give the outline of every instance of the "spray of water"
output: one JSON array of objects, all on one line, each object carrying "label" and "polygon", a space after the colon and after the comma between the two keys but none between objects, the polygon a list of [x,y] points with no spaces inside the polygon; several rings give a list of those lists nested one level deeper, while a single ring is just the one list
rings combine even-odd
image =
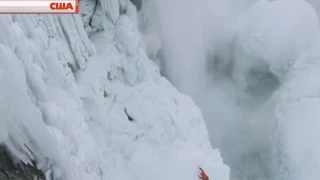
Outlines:
[{"label": "spray of water", "polygon": [[254,136],[247,119],[250,109],[243,104],[239,105],[237,97],[237,90],[233,82],[228,75],[232,59],[230,52],[233,34],[233,27],[239,13],[249,7],[254,0],[164,0],[155,0],[155,6],[157,10],[159,23],[157,29],[161,39],[164,56],[163,73],[180,91],[192,97],[202,110],[210,135],[212,146],[220,149],[227,164],[231,167],[232,173],[231,179],[239,180],[246,179],[262,179],[269,176],[266,166],[259,153],[264,147],[258,143],[260,139],[258,135]]},{"label": "spray of water", "polygon": [[191,96],[199,89],[203,88],[207,77],[204,73],[203,69],[204,69],[206,60],[205,57],[205,49],[204,42],[205,40],[203,24],[204,22],[203,15],[198,2],[193,0],[157,0],[156,5],[159,15],[160,25],[162,44],[164,55],[164,74],[180,91]]},{"label": "spray of water", "polygon": [[[235,47],[233,28],[240,13],[251,5],[255,0],[155,0],[160,24],[157,29],[162,41],[163,55],[163,71],[165,76],[182,92],[192,97],[202,110],[209,131],[212,147],[220,149],[225,162],[231,167],[231,180],[265,180],[272,179],[272,175],[278,176],[275,168],[284,166],[272,160],[274,156],[271,152],[272,146],[278,146],[270,136],[275,127],[272,109],[276,103],[269,100],[263,107],[257,108],[279,87],[289,67],[296,59],[294,54],[301,52],[301,48],[308,44],[310,37],[318,22],[311,8],[302,1],[284,0],[262,0],[247,12],[247,20],[253,24],[245,24],[238,38],[243,44]],[[260,39],[252,46],[242,45],[247,43],[252,45],[254,40],[250,35],[260,33],[268,38]],[[291,136],[294,145],[302,142],[295,142],[295,137]],[[248,62],[259,62],[252,65],[248,68]],[[308,23],[304,20],[306,16],[310,17]]]}]

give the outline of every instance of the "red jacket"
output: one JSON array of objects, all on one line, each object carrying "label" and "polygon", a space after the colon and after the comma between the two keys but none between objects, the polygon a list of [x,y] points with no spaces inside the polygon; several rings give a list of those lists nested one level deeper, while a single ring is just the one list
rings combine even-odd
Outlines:
[{"label": "red jacket", "polygon": [[200,171],[201,171],[199,177],[201,180],[209,180],[209,178],[202,168],[199,167]]}]

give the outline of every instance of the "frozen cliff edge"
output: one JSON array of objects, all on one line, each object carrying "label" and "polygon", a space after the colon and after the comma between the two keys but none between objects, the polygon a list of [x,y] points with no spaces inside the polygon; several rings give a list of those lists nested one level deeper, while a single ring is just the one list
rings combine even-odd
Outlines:
[{"label": "frozen cliff edge", "polygon": [[200,111],[189,98],[179,93],[167,80],[160,76],[157,66],[147,58],[144,42],[141,40],[135,19],[135,11],[130,1],[118,0],[100,0],[97,4],[90,1],[81,1],[82,16],[76,15],[6,15],[0,16],[1,31],[0,40],[0,142],[6,145],[15,161],[34,165],[43,171],[47,179],[69,180],[134,179],[174,180],[179,179],[192,180],[197,179],[198,165],[206,169],[212,179],[229,180],[229,168],[223,163],[218,150],[213,150],[210,145],[207,131]]}]

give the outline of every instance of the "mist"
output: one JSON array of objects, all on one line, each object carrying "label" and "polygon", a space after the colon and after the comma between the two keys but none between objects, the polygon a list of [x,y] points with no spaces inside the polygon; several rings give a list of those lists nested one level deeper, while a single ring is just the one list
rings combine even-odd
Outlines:
[{"label": "mist", "polygon": [[[261,118],[262,113],[264,118],[268,117],[267,111],[260,110],[260,112],[253,114],[267,97],[276,89],[278,83],[274,77],[267,73],[252,74],[253,82],[259,81],[266,82],[261,85],[255,85],[250,95],[243,91],[239,86],[239,80],[236,84],[237,74],[233,75],[234,58],[235,54],[234,45],[235,32],[237,31],[237,23],[242,13],[248,9],[256,0],[231,0],[227,1],[217,0],[203,0],[199,1],[189,0],[157,0],[156,4],[159,20],[158,34],[160,35],[164,56],[162,62],[163,75],[169,79],[177,88],[181,92],[190,96],[201,109],[209,132],[212,147],[220,149],[223,158],[225,162],[231,169],[231,180],[258,180],[271,179],[273,166],[271,159],[272,140],[270,141],[272,122],[265,119]],[[253,116],[259,117],[258,123],[253,122]],[[236,58],[244,58],[239,53]],[[257,76],[262,79],[253,79]]]},{"label": "mist", "polygon": [[258,152],[264,147],[256,142],[262,139],[253,139],[252,132],[251,126],[246,118],[249,114],[250,109],[249,105],[243,104],[239,105],[239,101],[238,97],[239,93],[230,75],[230,69],[232,65],[232,44],[236,22],[239,14],[247,9],[253,2],[253,0],[232,1],[212,0],[203,0],[199,1],[189,0],[157,0],[156,4],[159,20],[159,34],[161,38],[164,55],[163,62],[163,75],[169,79],[177,88],[181,92],[189,95],[202,110],[204,118],[206,122],[213,148],[219,148],[225,161],[231,168],[231,179],[235,180],[255,177],[260,179],[269,177],[269,173]]},{"label": "mist", "polygon": [[[155,0],[155,6],[157,10],[157,33],[161,40],[163,55],[161,62],[162,73],[181,92],[189,95],[201,109],[209,132],[212,147],[220,149],[224,161],[231,169],[230,180],[268,180],[273,178],[276,169],[273,154],[274,143],[272,137],[275,125],[274,108],[276,103],[270,99],[272,95],[280,86],[291,66],[308,45],[318,27],[318,20],[311,7],[307,3],[298,0],[292,1],[273,1],[281,3],[273,3],[269,0],[260,1],[251,12],[249,9],[257,0]],[[268,39],[251,38],[250,33],[258,33],[266,35]],[[244,12],[248,14],[249,24],[241,24]],[[236,44],[239,38],[250,46]],[[250,60],[255,66],[249,70]],[[308,15],[309,22],[304,21]],[[315,0],[310,2],[315,4]]]},{"label": "mist", "polygon": [[162,45],[165,59],[164,60],[163,74],[182,92],[191,96],[195,94],[198,89],[202,89],[207,80],[207,76],[203,70],[205,67],[206,59],[205,54],[205,36],[203,24],[204,24],[203,14],[198,2],[191,0],[177,0],[175,1],[167,0],[157,1],[156,4],[158,10],[160,23],[160,33],[162,41]]}]

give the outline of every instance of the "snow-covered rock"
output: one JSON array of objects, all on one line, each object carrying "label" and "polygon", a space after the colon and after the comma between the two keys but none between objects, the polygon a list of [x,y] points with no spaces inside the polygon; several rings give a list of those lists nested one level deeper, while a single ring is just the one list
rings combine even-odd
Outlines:
[{"label": "snow-covered rock", "polygon": [[268,112],[269,116],[268,121],[274,121],[276,126],[274,137],[274,153],[275,157],[274,162],[275,177],[278,179],[291,179],[295,180],[302,179],[310,180],[317,179],[320,175],[318,170],[320,167],[320,148],[318,140],[320,127],[319,120],[320,115],[318,108],[320,104],[319,98],[320,84],[318,80],[319,75],[320,59],[319,49],[320,47],[320,34],[314,37],[314,42],[309,50],[301,54],[299,58],[288,74],[286,79],[282,86],[272,97],[268,102],[269,106]]},{"label": "snow-covered rock", "polygon": [[[148,58],[133,15],[120,14],[121,3],[116,0],[102,0],[97,4],[103,6],[92,10],[92,4],[87,4],[88,12],[81,12],[83,20],[79,15],[4,15],[0,17],[1,30],[0,47],[0,125],[1,135],[0,141],[6,145],[16,159],[31,164],[34,160],[38,168],[42,170],[48,179],[73,180],[134,179],[138,180],[151,179],[171,180],[181,179],[192,180],[197,179],[198,166],[204,167],[212,179],[229,180],[229,168],[223,164],[219,151],[211,148],[206,128],[200,111],[189,98],[179,93],[167,80],[160,76],[158,67]],[[88,19],[95,20],[101,31],[94,33]],[[93,35],[90,40],[87,34]],[[1,125],[6,121],[6,126]]]},{"label": "snow-covered rock", "polygon": [[[239,22],[238,37],[233,76],[239,86],[245,89],[254,84],[250,79],[253,75],[248,73],[253,70],[257,72],[268,73],[272,74],[279,83],[279,89],[272,91],[272,95],[262,107],[252,117],[254,125],[259,129],[264,129],[259,134],[260,141],[273,147],[268,163],[272,164],[272,179],[287,180],[298,180],[302,179],[311,180],[319,178],[320,156],[319,152],[320,148],[317,139],[319,135],[319,114],[317,108],[319,105],[319,97],[320,84],[318,84],[320,56],[319,52],[320,42],[318,19],[315,10],[308,4],[304,1],[298,0],[280,0],[278,1],[260,1],[251,7],[249,11],[244,14]],[[260,80],[264,85],[269,83],[257,76],[256,83]]]},{"label": "snow-covered rock", "polygon": [[[251,120],[255,133],[257,140],[257,147],[264,147],[263,151],[267,152],[264,163],[271,168],[271,179],[282,180],[298,180],[302,179],[311,180],[319,178],[319,144],[317,138],[319,135],[319,114],[317,108],[319,105],[319,93],[320,87],[317,78],[319,75],[319,50],[320,46],[318,18],[314,9],[307,2],[300,0],[285,0],[271,1],[263,0],[256,3],[245,13],[241,16],[237,29],[237,40],[234,63],[233,76],[238,86],[243,90],[247,90],[251,87],[260,85],[264,87],[257,90],[257,95],[261,96],[264,90],[274,84],[278,84],[277,89],[270,90],[271,96],[266,102],[254,112]],[[270,82],[265,77],[275,80],[278,82]],[[262,79],[261,73],[265,75]]]},{"label": "snow-covered rock", "polygon": [[261,0],[256,3],[245,13],[239,19],[237,26],[237,39],[235,53],[233,76],[240,88],[245,89],[256,81],[248,81],[249,71],[253,69],[262,72],[269,72],[275,76],[277,80],[282,81],[285,77],[289,69],[295,62],[300,53],[307,49],[318,27],[318,18],[314,9],[306,2],[302,0],[283,0],[275,1]]}]

